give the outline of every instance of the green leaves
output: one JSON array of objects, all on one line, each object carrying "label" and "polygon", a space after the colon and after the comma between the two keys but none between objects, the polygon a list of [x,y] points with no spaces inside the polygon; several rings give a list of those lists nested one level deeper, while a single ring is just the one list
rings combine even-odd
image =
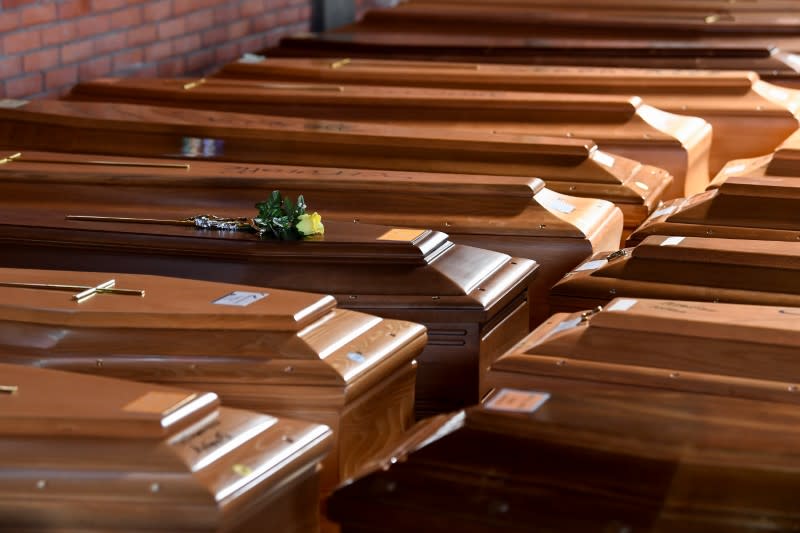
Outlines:
[{"label": "green leaves", "polygon": [[298,196],[296,204],[292,202],[290,198],[284,198],[276,189],[266,201],[255,204],[259,214],[252,220],[260,236],[270,235],[282,240],[298,240],[303,238],[303,234],[297,230],[298,218],[306,212],[306,205],[302,195]]}]

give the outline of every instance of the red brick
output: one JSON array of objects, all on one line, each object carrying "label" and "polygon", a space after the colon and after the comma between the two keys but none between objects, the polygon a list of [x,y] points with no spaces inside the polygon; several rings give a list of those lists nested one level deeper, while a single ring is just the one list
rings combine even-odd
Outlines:
[{"label": "red brick", "polygon": [[201,39],[199,35],[195,34],[191,34],[172,40],[172,50],[175,55],[182,55],[194,50],[201,48]]},{"label": "red brick", "polygon": [[45,89],[50,89],[74,85],[78,79],[78,69],[76,65],[68,65],[70,66],[62,67],[45,72]]},{"label": "red brick", "polygon": [[95,53],[94,45],[94,41],[90,40],[85,40],[63,45],[61,49],[61,60],[62,64],[67,64],[83,60],[91,57]]},{"label": "red brick", "polygon": [[134,6],[127,8],[110,13],[111,21],[111,29],[128,28],[140,25],[143,19],[141,6]]},{"label": "red brick", "polygon": [[168,41],[160,41],[153,44],[146,46],[144,50],[144,58],[145,62],[154,62],[169,57],[172,53],[172,44]]},{"label": "red brick", "polygon": [[0,56],[0,79],[4,79],[16,76],[22,73],[22,61],[21,56],[4,57]]},{"label": "red brick", "polygon": [[149,22],[156,21],[162,21],[169,18],[172,13],[172,0],[161,0],[159,1],[152,1],[143,6],[143,16],[144,20]]},{"label": "red brick", "polygon": [[111,70],[111,56],[103,56],[81,63],[78,67],[79,80],[89,80],[101,77],[107,75]]},{"label": "red brick", "polygon": [[159,76],[157,67],[154,63],[150,65],[147,65],[133,72],[129,73],[129,76],[142,77],[151,78]]},{"label": "red brick", "polygon": [[42,71],[53,67],[59,64],[59,50],[55,47],[51,47],[35,51],[23,56],[23,68],[25,72]]},{"label": "red brick", "polygon": [[241,47],[239,43],[235,42],[229,42],[218,47],[214,50],[215,54],[215,63],[218,64],[228,63],[240,57],[241,53]]},{"label": "red brick", "polygon": [[203,47],[207,47],[213,45],[223,42],[227,40],[227,32],[225,27],[216,27],[206,31],[202,33],[202,43]]},{"label": "red brick", "polygon": [[213,10],[209,9],[205,9],[188,14],[184,17],[185,23],[185,30],[187,33],[196,31],[210,27],[214,24]]},{"label": "red brick", "polygon": [[101,36],[95,39],[95,52],[98,54],[102,54],[122,50],[126,44],[126,34],[121,31],[110,33],[111,34]]},{"label": "red brick", "polygon": [[229,25],[227,29],[229,39],[237,39],[245,36],[250,33],[250,24],[248,20],[244,20],[235,22]]},{"label": "red brick", "polygon": [[273,13],[264,13],[264,14],[251,18],[253,32],[261,32],[273,29],[276,25],[277,19],[276,15]]},{"label": "red brick", "polygon": [[267,3],[262,0],[247,0],[240,3],[240,17],[254,17],[260,15],[269,9],[265,4]]},{"label": "red brick", "polygon": [[91,8],[93,12],[109,11],[124,7],[128,4],[128,0],[92,0]]},{"label": "red brick", "polygon": [[39,92],[42,90],[42,77],[41,73],[34,73],[5,80],[6,96],[10,98],[24,98]]},{"label": "red brick", "polygon": [[210,50],[202,50],[189,55],[186,59],[186,73],[199,73],[205,69],[213,65],[214,59],[214,53]]},{"label": "red brick", "polygon": [[102,14],[86,17],[81,17],[76,20],[77,32],[79,37],[83,38],[88,36],[92,36],[108,32],[111,28],[111,16],[108,14]]},{"label": "red brick", "polygon": [[185,20],[182,18],[178,18],[158,23],[157,31],[159,39],[167,39],[178,36],[184,33],[185,29]]},{"label": "red brick", "polygon": [[20,11],[21,25],[26,27],[48,23],[57,19],[57,4],[54,2],[46,2],[41,4],[25,7]]},{"label": "red brick", "polygon": [[67,0],[58,4],[58,18],[62,20],[77,17],[90,13],[90,0]]},{"label": "red brick", "polygon": [[185,60],[181,57],[174,58],[160,62],[157,67],[157,75],[163,77],[172,77],[180,75],[185,72]]},{"label": "red brick", "polygon": [[173,5],[173,13],[176,15],[180,15],[196,10],[197,6],[195,0],[174,0]]},{"label": "red brick", "polygon": [[49,27],[45,30],[42,30],[42,44],[45,46],[60,44],[73,40],[77,37],[77,27],[74,21],[64,21]]},{"label": "red brick", "polygon": [[239,13],[238,6],[232,2],[227,2],[214,8],[213,12],[214,14],[214,23],[219,24],[239,19]]},{"label": "red brick", "polygon": [[156,26],[153,24],[148,24],[129,30],[127,33],[126,46],[130,47],[138,45],[147,44],[156,40],[157,38]]},{"label": "red brick", "polygon": [[3,9],[11,9],[19,7],[31,3],[36,0],[3,0],[2,5]]},{"label": "red brick", "polygon": [[7,32],[16,29],[20,26],[19,21],[20,19],[18,11],[6,11],[0,13],[0,32]]},{"label": "red brick", "polygon": [[295,23],[300,20],[300,12],[298,8],[294,7],[281,10],[277,14],[277,23],[281,26],[290,24]]},{"label": "red brick", "polygon": [[112,59],[112,69],[115,73],[123,69],[138,68],[141,64],[143,60],[143,53],[142,48],[133,48],[135,49],[126,50],[115,54]]}]

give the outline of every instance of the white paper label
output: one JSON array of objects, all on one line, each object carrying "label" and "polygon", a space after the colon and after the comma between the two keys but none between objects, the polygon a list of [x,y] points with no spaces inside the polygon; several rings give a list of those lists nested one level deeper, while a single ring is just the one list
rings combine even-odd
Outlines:
[{"label": "white paper label", "polygon": [[661,216],[668,215],[672,214],[675,210],[677,206],[672,206],[666,207],[656,210],[649,218],[654,219]]},{"label": "white paper label", "polygon": [[747,168],[747,164],[739,164],[735,165],[731,165],[733,166],[723,168],[723,171],[726,175],[739,173],[743,171]]},{"label": "white paper label", "polygon": [[238,61],[240,63],[249,64],[253,64],[263,62],[266,58],[265,56],[257,54],[251,53],[246,53],[240,57]]},{"label": "white paper label", "polygon": [[485,408],[493,410],[511,412],[533,413],[550,397],[549,393],[504,388],[499,391],[488,400],[484,405]]},{"label": "white paper label", "polygon": [[363,363],[366,359],[362,353],[358,352],[348,352],[347,356],[350,361],[357,363]]},{"label": "white paper label", "polygon": [[593,157],[594,161],[607,167],[613,167],[615,162],[615,158],[609,154],[603,152],[597,151]]},{"label": "white paper label", "polygon": [[555,198],[552,202],[549,203],[549,207],[558,211],[565,214],[569,214],[575,210],[575,206],[559,198]]},{"label": "white paper label", "polygon": [[263,293],[243,291],[235,291],[211,302],[216,305],[221,305],[245,307],[268,296],[268,293]]},{"label": "white paper label", "polygon": [[582,264],[573,270],[573,272],[577,272],[591,270],[595,270],[607,264],[607,259],[600,259],[596,260],[590,261]]},{"label": "white paper label", "polygon": [[606,311],[626,311],[632,308],[636,304],[638,300],[634,299],[623,298],[618,300],[606,308]]},{"label": "white paper label", "polygon": [[660,245],[661,246],[675,246],[681,243],[685,238],[686,237],[682,237],[674,236],[673,237],[669,237],[664,240]]},{"label": "white paper label", "polygon": [[18,108],[23,106],[27,104],[29,100],[13,99],[0,99],[0,108]]}]

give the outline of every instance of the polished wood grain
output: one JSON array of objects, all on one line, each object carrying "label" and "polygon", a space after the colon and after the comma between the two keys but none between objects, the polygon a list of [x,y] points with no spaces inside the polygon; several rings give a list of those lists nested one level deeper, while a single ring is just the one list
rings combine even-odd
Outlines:
[{"label": "polished wood grain", "polygon": [[323,425],[220,407],[216,395],[209,393],[192,393],[172,388],[0,363],[0,382],[17,387],[13,394],[0,394],[0,524],[9,531],[48,532],[52,531],[123,532],[167,531],[249,533],[267,516],[280,531],[311,532],[319,530],[316,509],[318,476],[316,466],[332,445],[331,430]]},{"label": "polished wood grain", "polygon": [[800,243],[793,242],[687,237],[650,236],[637,246],[612,255],[608,253],[597,254],[575,269],[552,288],[550,298],[551,308],[555,311],[570,312],[588,309],[607,303],[615,297],[678,299],[697,301],[800,307],[800,288],[796,281],[796,270],[800,262]]},{"label": "polished wood grain", "polygon": [[709,185],[708,189],[721,187],[728,179],[741,176],[752,177],[795,177],[800,176],[800,134],[794,133],[772,152],[758,157],[732,160],[722,168]]},{"label": "polished wood grain", "polygon": [[295,83],[386,86],[431,87],[471,90],[636,95],[642,97],[645,103],[667,112],[700,117],[710,123],[714,131],[709,162],[711,172],[715,173],[730,160],[763,155],[774,150],[798,128],[797,111],[800,100],[796,91],[760,80],[755,73],[744,71],[703,71],[507,65],[425,62],[372,59],[270,58],[249,59],[228,64],[218,73],[219,77],[259,80],[267,84]]},{"label": "polished wood grain", "polygon": [[797,241],[800,219],[797,213],[797,203],[800,198],[800,184],[796,178],[775,176],[768,179],[761,177],[729,177],[714,189],[682,199],[667,202],[628,237],[627,244],[634,245],[650,235],[709,236],[725,238],[792,241]]},{"label": "polished wood grain", "polygon": [[790,529],[798,518],[793,496],[797,485],[797,409],[792,405],[668,392],[610,391],[605,393],[574,389],[555,392],[535,411],[509,412],[489,408],[491,397],[482,406],[425,421],[383,462],[339,489],[327,503],[327,515],[342,524],[343,532],[457,531],[478,532],[578,531],[737,532],[754,531],[767,520],[777,530]]},{"label": "polished wood grain", "polygon": [[[436,228],[447,232],[454,242],[536,260],[540,268],[529,289],[533,327],[549,316],[546,306],[546,291],[568,271],[594,252],[618,247],[624,221],[618,210],[608,202],[562,195],[543,188],[541,181],[534,178],[439,174],[227,163],[196,161],[176,166],[176,161],[91,155],[26,152],[0,166],[0,205],[37,205],[43,186],[67,209],[91,212],[100,207],[128,210],[137,204],[159,209],[164,213],[185,213],[188,205],[198,213],[249,212],[257,195],[276,189],[292,197],[303,193],[312,210],[321,212],[326,220]],[[632,203],[626,205],[637,208],[639,221],[658,205],[655,201],[664,191],[664,183],[656,183],[647,199],[648,208]],[[630,220],[626,225],[632,231]]]},{"label": "polished wood grain", "polygon": [[111,78],[78,84],[68,96],[74,100],[119,102],[270,115],[367,122],[378,125],[388,123],[421,129],[431,127],[439,131],[466,130],[490,135],[508,133],[540,136],[591,138],[601,149],[665,169],[676,178],[665,196],[669,198],[704,189],[708,180],[708,161],[711,138],[710,125],[694,117],[684,117],[666,113],[629,96],[610,96],[591,94],[530,94],[513,92],[446,89],[339,86],[326,87],[316,84],[304,89],[299,83],[283,88],[255,82],[205,79],[192,83],[184,79],[147,79],[131,80]]},{"label": "polished wood grain", "polygon": [[720,43],[709,39],[696,39],[678,43],[643,37],[605,39],[587,36],[517,36],[505,34],[488,36],[475,33],[454,35],[453,34],[367,30],[349,26],[350,33],[340,32],[324,34],[300,34],[281,39],[280,47],[263,50],[262,54],[272,57],[317,57],[422,60],[541,65],[554,65],[717,70],[751,70],[760,74],[765,80],[793,87],[800,87],[800,78],[791,53],[775,49],[773,44]]},{"label": "polished wood grain", "polygon": [[[451,243],[443,233],[417,229],[405,240],[387,240],[384,236],[391,227],[326,221],[326,235],[297,242],[281,242],[243,233],[222,233],[188,227],[64,220],[65,208],[59,204],[48,206],[5,207],[0,215],[0,239],[5,250],[0,262],[10,267],[82,270],[121,270],[128,273],[151,274],[334,294],[341,306],[389,318],[414,321],[428,326],[431,344],[421,355],[416,399],[420,412],[431,412],[477,400],[479,354],[490,324],[517,309],[514,302],[527,300],[528,288],[538,266],[533,261]],[[90,214],[156,217],[185,215],[188,211],[164,213],[159,207],[106,207]],[[451,331],[462,332],[469,338],[468,349],[460,333],[456,341],[434,342],[438,338],[451,339]],[[527,326],[510,335],[517,340],[527,333]],[[439,397],[442,380],[447,382],[445,398]],[[435,365],[439,359],[448,361],[448,365]],[[235,216],[242,213],[218,213]]]},{"label": "polished wood grain", "polygon": [[487,386],[505,385],[537,387],[552,391],[567,391],[585,387],[593,389],[663,389],[794,403],[800,401],[795,393],[797,372],[795,355],[800,337],[798,317],[800,310],[793,307],[778,307],[638,298],[616,298],[598,312],[558,313],[493,363],[486,380]]}]

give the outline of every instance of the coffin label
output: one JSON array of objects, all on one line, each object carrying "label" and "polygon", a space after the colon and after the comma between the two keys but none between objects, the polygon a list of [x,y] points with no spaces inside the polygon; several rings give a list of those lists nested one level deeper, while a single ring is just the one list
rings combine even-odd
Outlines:
[{"label": "coffin label", "polygon": [[180,154],[185,157],[214,157],[223,155],[224,141],[220,139],[206,138],[184,137],[181,143],[181,149]]},{"label": "coffin label", "polygon": [[626,298],[621,298],[616,301],[607,307],[607,311],[626,311],[632,308],[636,304],[638,300],[634,299]]},{"label": "coffin label", "polygon": [[123,407],[123,410],[129,412],[143,413],[166,414],[176,409],[195,397],[193,394],[165,392],[153,392],[151,391],[132,401]]},{"label": "coffin label", "polygon": [[661,208],[657,210],[651,214],[651,218],[655,219],[661,216],[668,215],[672,214],[675,210],[677,206],[673,205],[672,206]]},{"label": "coffin label", "polygon": [[250,305],[255,302],[267,297],[268,293],[241,291],[234,291],[212,302],[212,304],[221,305],[245,307]]},{"label": "coffin label", "polygon": [[680,244],[685,238],[686,237],[682,237],[674,236],[673,237],[669,237],[664,240],[660,245],[661,246],[675,246]]},{"label": "coffin label", "polygon": [[582,264],[573,270],[573,272],[577,272],[589,270],[595,270],[607,264],[609,260],[605,259],[598,259],[596,260],[589,261]]},{"label": "coffin label", "polygon": [[425,230],[413,229],[403,229],[395,228],[385,232],[376,239],[378,240],[397,241],[412,242],[421,236]]},{"label": "coffin label", "polygon": [[11,108],[9,109],[19,108],[27,104],[28,102],[27,100],[15,99],[0,99],[0,108]]},{"label": "coffin label", "polygon": [[262,55],[253,53],[244,53],[238,60],[239,63],[249,64],[260,63],[265,61],[266,57]]},{"label": "coffin label", "polygon": [[504,388],[499,391],[484,403],[485,408],[492,410],[511,412],[533,413],[550,397],[549,393]]}]

